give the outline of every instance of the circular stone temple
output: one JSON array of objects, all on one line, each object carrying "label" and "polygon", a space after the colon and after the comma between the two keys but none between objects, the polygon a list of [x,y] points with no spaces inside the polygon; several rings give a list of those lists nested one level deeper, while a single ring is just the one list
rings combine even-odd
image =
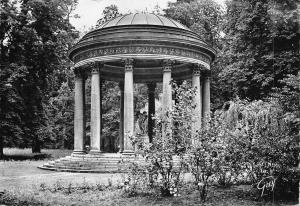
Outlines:
[{"label": "circular stone temple", "polygon": [[[206,43],[195,33],[177,21],[163,16],[147,13],[136,13],[120,16],[103,24],[98,28],[86,34],[69,52],[70,59],[74,62],[75,82],[74,128],[74,150],[71,156],[63,158],[45,164],[39,168],[54,170],[81,172],[120,172],[120,162],[125,158],[130,159],[134,152],[134,148],[127,134],[134,134],[134,83],[143,83],[148,85],[148,126],[147,137],[151,142],[153,134],[153,121],[151,117],[155,112],[155,102],[154,93],[157,83],[162,83],[163,92],[161,105],[163,111],[172,107],[172,93],[171,80],[192,80],[192,85],[197,91],[195,99],[197,106],[194,113],[198,114],[193,129],[200,128],[201,120],[210,110],[210,66],[215,57],[215,50]],[[120,140],[119,153],[104,153],[101,149],[101,99],[101,83],[106,80],[115,81],[119,83],[121,93],[120,116]],[[85,97],[85,79],[90,76],[91,80],[91,95],[90,146],[91,150],[88,154],[85,147],[86,130],[85,113],[86,102]]]}]

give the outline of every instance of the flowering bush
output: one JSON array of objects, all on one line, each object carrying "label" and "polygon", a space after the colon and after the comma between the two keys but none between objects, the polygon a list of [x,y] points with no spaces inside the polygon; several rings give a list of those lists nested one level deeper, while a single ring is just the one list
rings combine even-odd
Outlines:
[{"label": "flowering bush", "polygon": [[196,92],[192,89],[191,89],[187,82],[184,82],[180,88],[175,83],[173,86],[176,93],[177,103],[173,107],[166,111],[161,111],[153,117],[155,121],[154,136],[152,143],[146,143],[138,137],[133,136],[131,137],[132,141],[135,146],[138,159],[143,159],[143,161],[138,161],[139,163],[131,167],[129,176],[140,176],[148,182],[142,185],[159,190],[162,196],[180,196],[179,192],[183,179],[183,172],[187,171],[186,163],[184,157],[191,140],[191,126],[192,112],[194,107],[193,102],[193,96]]},{"label": "flowering bush", "polygon": [[205,119],[201,128],[193,137],[193,142],[189,147],[187,151],[187,161],[189,169],[193,175],[195,180],[195,184],[199,191],[201,200],[204,201],[206,200],[208,186],[217,179],[219,183],[225,185],[230,184],[235,174],[234,168],[232,162],[232,158],[227,150],[227,131],[224,126],[223,122],[219,115],[216,115],[211,118],[208,115]]}]

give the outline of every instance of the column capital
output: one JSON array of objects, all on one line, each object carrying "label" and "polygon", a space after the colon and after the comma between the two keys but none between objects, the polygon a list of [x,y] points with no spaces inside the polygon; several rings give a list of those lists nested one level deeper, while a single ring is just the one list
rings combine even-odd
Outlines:
[{"label": "column capital", "polygon": [[86,68],[85,68],[81,66],[82,67],[74,67],[74,73],[76,78],[81,78],[86,79],[87,77],[87,75]]},{"label": "column capital", "polygon": [[201,64],[198,64],[199,69],[203,71],[209,70],[208,69],[208,68]]},{"label": "column capital", "polygon": [[122,61],[125,63],[125,71],[133,71],[133,69],[134,59],[130,58],[127,58]]},{"label": "column capital", "polygon": [[210,79],[211,75],[211,71],[209,70],[205,70],[204,75],[204,79]]},{"label": "column capital", "polygon": [[171,72],[172,69],[174,64],[175,64],[175,61],[170,59],[164,59],[162,63],[163,68],[163,72]]},{"label": "column capital", "polygon": [[193,68],[193,75],[200,76],[201,70],[201,65],[197,64],[195,64]]},{"label": "column capital", "polygon": [[91,68],[91,73],[94,74],[92,73],[96,74],[100,72],[101,68],[103,68],[104,64],[101,62],[97,61],[95,62],[91,62],[87,64],[89,68],[90,70]]}]

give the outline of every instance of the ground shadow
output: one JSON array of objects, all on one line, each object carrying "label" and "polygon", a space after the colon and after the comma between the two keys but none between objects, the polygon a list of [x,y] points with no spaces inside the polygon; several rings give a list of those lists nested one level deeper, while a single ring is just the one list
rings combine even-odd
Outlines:
[{"label": "ground shadow", "polygon": [[41,160],[48,159],[52,158],[52,156],[51,154],[43,153],[34,153],[32,154],[14,154],[4,155],[4,158],[3,156],[2,160],[13,161],[17,161],[34,160]]}]

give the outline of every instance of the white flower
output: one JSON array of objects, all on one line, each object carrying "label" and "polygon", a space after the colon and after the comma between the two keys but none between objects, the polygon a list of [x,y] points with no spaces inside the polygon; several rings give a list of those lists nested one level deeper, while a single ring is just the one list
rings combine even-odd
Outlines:
[{"label": "white flower", "polygon": [[199,181],[198,186],[203,187],[204,185],[204,183],[200,182]]}]

